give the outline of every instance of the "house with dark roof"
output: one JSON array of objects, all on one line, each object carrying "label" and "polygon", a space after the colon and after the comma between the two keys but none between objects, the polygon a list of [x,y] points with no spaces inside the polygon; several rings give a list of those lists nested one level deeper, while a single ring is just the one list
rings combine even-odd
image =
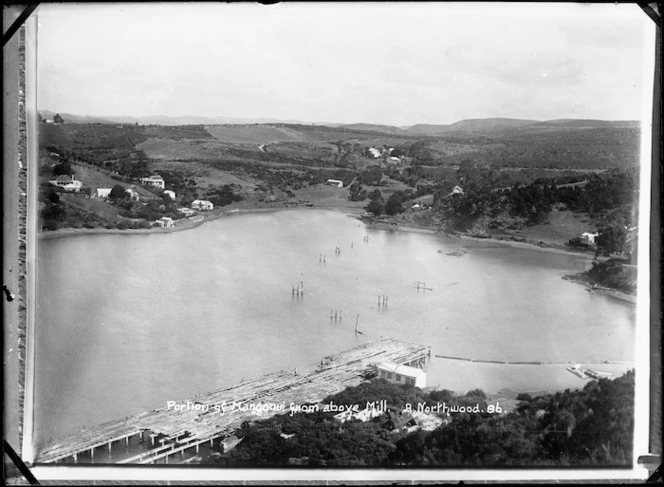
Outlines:
[{"label": "house with dark roof", "polygon": [[395,431],[404,428],[412,427],[417,425],[417,420],[413,417],[411,413],[400,411],[387,411],[387,419],[383,422],[382,426],[387,429],[391,431]]}]

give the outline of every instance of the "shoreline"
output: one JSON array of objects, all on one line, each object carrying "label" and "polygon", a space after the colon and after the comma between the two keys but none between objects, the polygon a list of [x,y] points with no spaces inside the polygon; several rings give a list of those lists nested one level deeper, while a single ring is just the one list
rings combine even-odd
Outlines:
[{"label": "shoreline", "polygon": [[528,249],[575,256],[581,257],[594,258],[594,253],[581,250],[575,250],[554,244],[539,243],[534,241],[530,241],[524,238],[513,236],[509,237],[487,236],[483,237],[463,232],[441,230],[414,224],[392,222],[385,220],[377,220],[373,217],[360,217],[359,219],[366,223],[370,227],[383,230],[422,233],[434,235],[442,235],[450,239],[458,239],[489,242],[495,243],[516,248]]},{"label": "shoreline", "polygon": [[368,216],[363,208],[350,206],[296,206],[270,207],[236,208],[202,216],[202,220],[194,221],[188,220],[182,224],[169,228],[130,229],[122,230],[115,228],[111,229],[101,228],[68,228],[52,231],[37,231],[37,238],[41,240],[52,240],[83,235],[123,234],[132,235],[166,234],[194,229],[207,222],[238,214],[249,214],[299,210],[322,210],[342,212],[363,222],[370,228],[382,230],[429,234],[430,235],[442,235],[450,239],[461,239],[491,242],[511,247],[543,251],[588,258],[595,257],[591,252],[566,248],[555,244],[540,243],[520,237],[479,236],[457,231],[449,231],[403,222],[393,222]]},{"label": "shoreline", "polygon": [[562,277],[562,279],[576,283],[583,286],[587,292],[594,294],[598,294],[606,296],[635,305],[637,304],[637,295],[635,294],[629,293],[615,289],[599,286],[581,274],[570,274]]},{"label": "shoreline", "polygon": [[123,230],[115,228],[110,229],[104,228],[65,228],[53,231],[37,231],[37,238],[40,240],[53,240],[84,235],[95,235],[114,234],[139,235],[166,234],[194,229],[202,225],[207,222],[238,214],[249,214],[299,210],[324,210],[342,212],[355,217],[361,216],[364,212],[362,208],[346,207],[328,207],[306,206],[292,206],[280,208],[238,208],[205,215],[201,220],[187,220],[183,223],[170,228],[127,229]]},{"label": "shoreline", "polygon": [[[401,222],[393,222],[366,215],[365,209],[359,207],[329,206],[294,206],[274,207],[235,208],[206,215],[200,220],[194,221],[188,220],[180,225],[170,228],[130,229],[125,230],[100,228],[89,229],[83,228],[70,228],[47,232],[38,232],[36,237],[40,240],[54,240],[84,235],[95,235],[114,234],[137,235],[167,234],[189,230],[196,228],[207,222],[230,216],[274,212],[300,210],[320,210],[341,212],[366,224],[369,228],[381,230],[415,233],[431,235],[441,235],[451,240],[456,239],[489,242],[504,246],[529,250],[535,250],[579,257],[591,260],[595,257],[592,252],[565,248],[558,245],[534,242],[521,237],[478,236],[462,232],[446,231],[420,225]],[[584,285],[587,291],[604,295],[625,302],[636,304],[636,296],[614,289],[607,288],[589,289],[590,283],[571,275],[562,278]]]}]

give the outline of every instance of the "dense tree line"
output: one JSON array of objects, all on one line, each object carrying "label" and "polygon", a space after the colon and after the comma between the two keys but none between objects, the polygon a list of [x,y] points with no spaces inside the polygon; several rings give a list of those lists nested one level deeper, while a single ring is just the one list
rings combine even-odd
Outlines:
[{"label": "dense tree line", "polygon": [[590,284],[596,284],[629,293],[636,292],[636,269],[624,266],[624,261],[614,258],[603,262],[593,261],[590,269],[581,275],[586,278]]},{"label": "dense tree line", "polygon": [[238,202],[244,199],[242,195],[234,192],[233,188],[229,185],[224,185],[224,186],[217,188],[208,191],[206,195],[206,199],[210,201],[217,207],[226,206],[234,202]]},{"label": "dense tree line", "polygon": [[[345,465],[386,467],[399,465],[422,466],[625,466],[631,464],[634,420],[634,372],[630,371],[621,377],[588,382],[584,388],[534,397],[526,394],[519,396],[520,403],[514,411],[502,414],[484,412],[441,414],[445,421],[433,431],[393,432],[385,428],[384,416],[368,422],[355,421],[339,422],[333,419],[333,413],[322,412],[288,414],[244,424],[236,434],[243,439],[239,446],[222,456],[215,456],[207,461],[229,466],[275,466],[293,464],[338,466]],[[397,410],[408,404],[434,405],[444,401],[450,404],[475,406],[487,411],[486,395],[480,390],[471,391],[460,397],[447,390],[426,392],[412,386],[398,385],[382,380],[375,380],[327,397],[322,404],[364,405],[368,402],[386,400],[390,409]]]},{"label": "dense tree line", "polygon": [[380,216],[384,213],[389,216],[393,216],[403,212],[406,208],[404,207],[405,203],[415,197],[415,193],[411,190],[401,191],[396,191],[390,195],[386,201],[385,201],[381,192],[377,189],[367,195],[370,200],[369,204],[365,207],[366,211],[372,213],[376,216]]},{"label": "dense tree line", "polygon": [[607,228],[613,227],[616,222],[627,226],[632,216],[632,211],[637,201],[638,181],[638,174],[636,170],[611,171],[606,174],[588,175],[586,184],[561,184],[557,181],[546,178],[540,178],[527,185],[515,185],[510,188],[493,188],[490,181],[495,180],[491,168],[463,165],[459,168],[457,181],[464,185],[464,194],[450,198],[446,188],[439,190],[436,195],[436,204],[449,206],[455,216],[473,219],[486,214],[494,216],[505,210],[512,216],[526,219],[526,224],[533,225],[543,221],[555,205],[564,205],[568,210],[588,212],[592,218],[610,217],[605,222]]}]

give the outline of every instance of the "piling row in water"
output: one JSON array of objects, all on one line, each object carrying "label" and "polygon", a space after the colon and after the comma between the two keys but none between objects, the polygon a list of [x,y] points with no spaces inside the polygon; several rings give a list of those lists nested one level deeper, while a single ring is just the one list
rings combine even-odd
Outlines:
[{"label": "piling row in water", "polygon": [[292,297],[296,299],[303,298],[304,294],[304,288],[302,280],[299,285],[295,286],[296,285],[292,285]]},{"label": "piling row in water", "polygon": [[417,287],[418,293],[420,290],[425,291],[431,291],[434,289],[430,288],[427,288],[426,286],[426,282],[422,281],[417,281]]},{"label": "piling row in water", "polygon": [[507,365],[569,365],[577,363],[592,364],[629,364],[634,363],[629,361],[605,361],[598,362],[578,361],[579,362],[570,361],[565,362],[559,361],[558,362],[552,361],[551,362],[545,361],[507,361],[487,360],[441,355],[434,355],[438,358],[461,361],[466,361],[476,363],[483,363]]}]

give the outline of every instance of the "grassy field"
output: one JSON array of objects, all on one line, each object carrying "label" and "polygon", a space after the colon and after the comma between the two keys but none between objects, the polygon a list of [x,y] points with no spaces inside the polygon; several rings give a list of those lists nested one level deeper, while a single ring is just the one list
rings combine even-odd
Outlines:
[{"label": "grassy field", "polygon": [[520,231],[528,240],[541,241],[552,244],[565,244],[571,237],[578,236],[585,232],[595,232],[596,229],[586,213],[575,213],[571,211],[561,211],[554,208],[550,213],[545,223],[538,224],[530,227],[526,227]]},{"label": "grassy field", "polygon": [[258,145],[279,142],[302,142],[310,140],[307,136],[298,131],[288,127],[284,127],[256,124],[258,125],[230,125],[206,126],[205,129],[216,139],[222,142],[230,144],[254,144]]},{"label": "grassy field", "polygon": [[165,160],[152,162],[153,170],[157,172],[161,169],[172,171],[177,170],[187,178],[196,180],[196,186],[200,187],[231,185],[240,185],[246,191],[252,191],[261,182],[247,175],[240,175],[225,171],[211,164],[204,164],[195,161],[186,163],[175,161],[169,161]]},{"label": "grassy field", "polygon": [[66,203],[66,204],[97,215],[108,222],[115,222],[119,221],[118,216],[119,210],[102,199],[94,198],[89,198],[81,196],[77,196],[72,194],[61,194],[61,200]]},{"label": "grassy field", "polygon": [[150,138],[136,146],[138,149],[143,151],[149,159],[158,160],[164,159],[171,160],[213,160],[224,156],[227,152],[222,144],[215,140],[186,139],[174,140],[162,138]]}]

